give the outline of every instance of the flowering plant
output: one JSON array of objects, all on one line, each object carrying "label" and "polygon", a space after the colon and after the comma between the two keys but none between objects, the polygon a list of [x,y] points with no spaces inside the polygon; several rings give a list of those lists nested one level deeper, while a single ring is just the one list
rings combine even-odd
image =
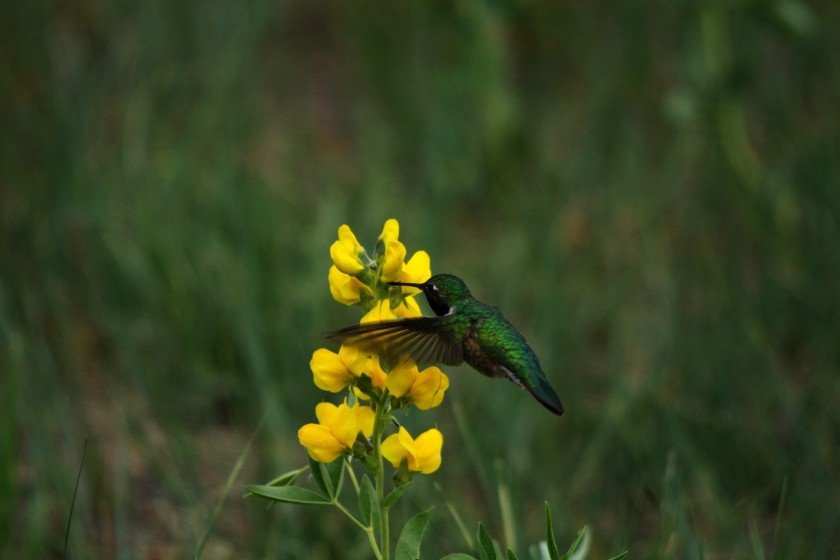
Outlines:
[{"label": "flowering plant", "polygon": [[[389,512],[408,488],[416,474],[429,475],[438,470],[442,462],[443,435],[435,426],[414,437],[397,419],[397,414],[412,407],[425,411],[441,404],[449,385],[448,376],[435,365],[421,370],[409,359],[396,364],[383,363],[374,352],[345,344],[336,353],[323,347],[314,351],[310,363],[314,384],[328,393],[347,393],[341,403],[320,402],[315,408],[316,423],[307,423],[298,430],[298,439],[310,458],[308,466],[284,474],[267,484],[248,486],[249,493],[275,501],[300,504],[334,506],[365,533],[376,560],[389,560],[391,556]],[[420,291],[410,286],[392,286],[391,282],[422,283],[431,277],[430,259],[426,251],[417,251],[406,261],[407,250],[399,238],[399,224],[395,219],[386,220],[372,255],[368,254],[347,225],[339,227],[338,240],[329,248],[333,263],[328,274],[330,292],[335,300],[346,305],[360,307],[363,314],[360,322],[365,323],[421,316],[420,308],[414,297]],[[431,508],[414,515],[403,528],[395,548],[397,560],[413,560],[420,557],[420,541],[431,514]],[[581,532],[567,554],[560,556],[554,543],[549,512],[546,504],[547,536],[544,558],[559,560],[574,554],[585,532]],[[481,559],[497,559],[496,545],[480,524],[477,539]],[[341,499],[345,478],[350,480],[357,504],[351,509]],[[321,492],[294,485],[299,476],[308,470]],[[386,464],[393,468],[393,483],[386,492]],[[449,560],[474,559],[466,554],[456,553],[444,557]],[[514,553],[508,549],[507,557],[515,559]]]}]

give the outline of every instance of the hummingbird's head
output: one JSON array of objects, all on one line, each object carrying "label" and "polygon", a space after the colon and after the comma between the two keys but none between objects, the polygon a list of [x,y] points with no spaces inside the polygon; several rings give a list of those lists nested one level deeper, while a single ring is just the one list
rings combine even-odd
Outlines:
[{"label": "hummingbird's head", "polygon": [[455,305],[465,298],[471,296],[470,291],[461,279],[453,275],[445,274],[439,274],[432,277],[424,283],[420,284],[409,283],[391,282],[390,285],[403,285],[412,286],[421,289],[426,297],[429,304],[436,315],[441,316],[450,313]]}]

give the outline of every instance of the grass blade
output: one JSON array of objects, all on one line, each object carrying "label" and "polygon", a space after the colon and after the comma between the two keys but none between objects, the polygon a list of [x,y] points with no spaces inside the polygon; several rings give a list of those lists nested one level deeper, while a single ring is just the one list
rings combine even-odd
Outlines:
[{"label": "grass blade", "polygon": [[552,521],[550,509],[548,502],[545,502],[544,509],[545,507],[546,537],[546,543],[548,550],[549,556],[551,560],[560,560],[560,555],[557,546],[553,531]]},{"label": "grass blade", "polygon": [[477,536],[479,545],[481,560],[496,560],[497,558],[495,547],[492,540],[483,524],[479,523]]},{"label": "grass blade", "polygon": [[64,543],[63,558],[67,559],[67,550],[68,546],[70,529],[76,500],[85,458],[86,454],[87,440],[86,438],[83,445],[83,452],[74,488],[74,491],[66,527]]},{"label": "grass blade", "polygon": [[[233,488],[234,482],[241,471],[245,458],[261,427],[265,417],[262,418],[254,430],[249,440],[243,448],[238,457],[226,480],[222,491],[207,521],[204,533],[196,548],[194,558],[199,558],[221,512],[222,507],[227,497]],[[296,472],[286,484],[290,484],[294,479],[303,469],[294,472]],[[287,473],[284,477],[288,477],[291,473]]]},{"label": "grass blade", "polygon": [[786,475],[783,480],[778,511],[777,514],[773,536],[771,553],[770,554],[770,560],[775,560],[778,546],[778,539],[780,530],[782,514],[784,509],[786,499],[788,484],[788,478]]}]

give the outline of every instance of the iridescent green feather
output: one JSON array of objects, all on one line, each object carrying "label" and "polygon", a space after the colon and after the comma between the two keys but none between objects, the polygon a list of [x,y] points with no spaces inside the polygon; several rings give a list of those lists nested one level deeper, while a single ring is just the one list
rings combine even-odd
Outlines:
[{"label": "iridescent green feather", "polygon": [[506,377],[529,392],[548,409],[559,415],[564,412],[559,398],[547,381],[536,355],[519,331],[505,319],[497,308],[486,305],[473,298],[463,281],[451,275],[436,275],[423,284],[392,284],[413,286],[422,289],[436,316],[414,318],[350,326],[326,335],[331,339],[375,352],[387,363],[394,364],[408,358],[421,365],[436,363],[456,365],[465,361],[481,373],[493,377]]}]

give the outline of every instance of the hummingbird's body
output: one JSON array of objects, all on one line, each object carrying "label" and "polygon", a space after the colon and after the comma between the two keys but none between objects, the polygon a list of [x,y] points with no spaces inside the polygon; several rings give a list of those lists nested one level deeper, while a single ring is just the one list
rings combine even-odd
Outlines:
[{"label": "hummingbird's body", "polygon": [[562,404],[543,373],[538,358],[520,332],[504,318],[497,308],[481,303],[472,296],[464,283],[455,276],[442,274],[434,276],[424,284],[390,283],[415,287],[422,290],[436,316],[412,318],[351,326],[326,335],[340,342],[372,349],[388,361],[395,363],[407,356],[419,364],[434,363],[457,365],[465,361],[480,373],[492,377],[506,377],[530,393],[548,409],[559,416],[563,413]]}]

